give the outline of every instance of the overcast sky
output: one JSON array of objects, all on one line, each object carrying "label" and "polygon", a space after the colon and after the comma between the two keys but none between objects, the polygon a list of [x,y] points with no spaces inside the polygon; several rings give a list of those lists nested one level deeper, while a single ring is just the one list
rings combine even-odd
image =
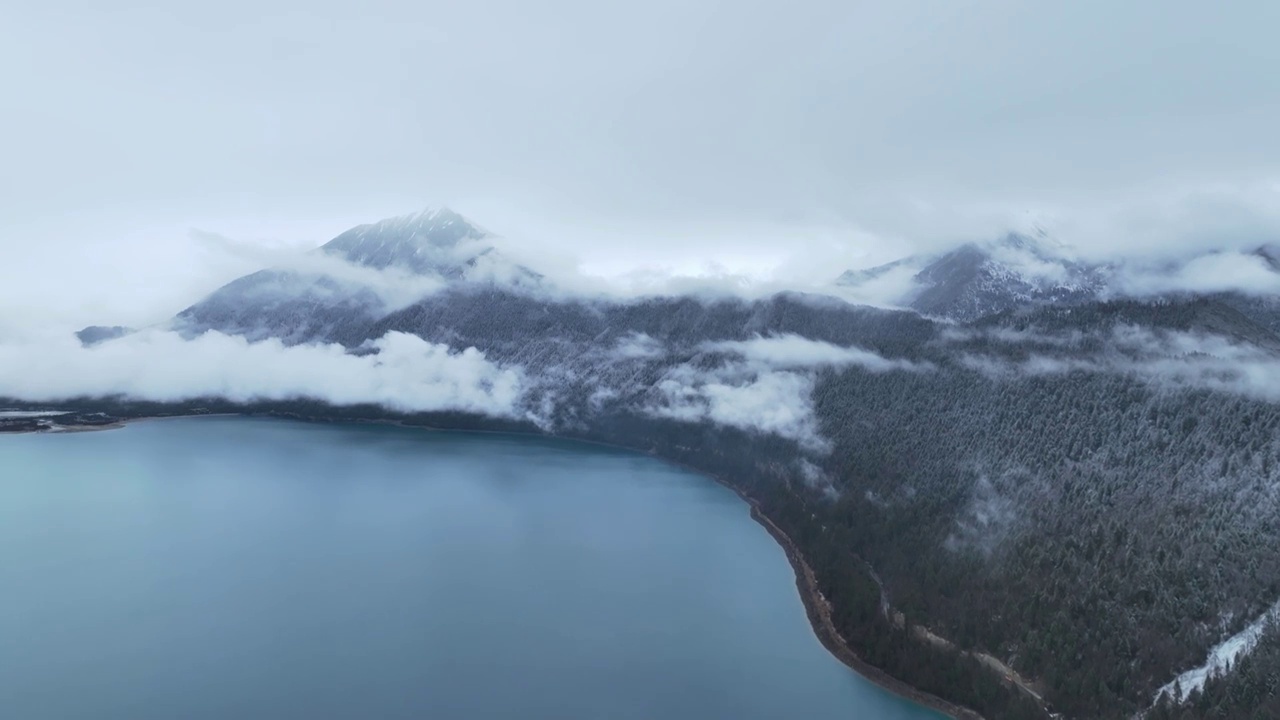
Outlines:
[{"label": "overcast sky", "polygon": [[[684,271],[709,265],[759,275],[814,276],[1037,223],[1091,254],[1262,242],[1280,237],[1280,4],[1264,0],[880,1],[545,0],[431,1],[231,0],[216,2],[50,1],[8,4],[0,24],[0,315],[43,312],[67,322],[143,322],[254,266],[255,248],[316,246],[352,224],[446,204],[491,230],[607,274],[656,265]],[[193,228],[233,239],[214,244]]]}]

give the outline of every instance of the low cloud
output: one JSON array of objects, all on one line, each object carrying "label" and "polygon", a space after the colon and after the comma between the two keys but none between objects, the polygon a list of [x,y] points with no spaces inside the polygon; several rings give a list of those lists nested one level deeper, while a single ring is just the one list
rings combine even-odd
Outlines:
[{"label": "low cloud", "polygon": [[351,262],[341,256],[318,249],[305,250],[295,247],[261,247],[241,242],[213,233],[193,229],[191,235],[203,245],[257,266],[269,268],[274,282],[251,286],[252,294],[296,295],[306,293],[328,296],[353,296],[360,293],[369,293],[378,298],[387,312],[405,307],[446,287],[446,281],[438,275],[418,272],[395,266],[380,269]]},{"label": "low cloud", "polygon": [[1260,253],[1228,251],[1196,257],[1182,264],[1166,267],[1151,266],[1131,268],[1117,278],[1116,292],[1123,295],[1146,296],[1180,292],[1209,293],[1235,291],[1253,295],[1280,295],[1280,273]]},{"label": "low cloud", "polygon": [[[1027,341],[1037,344],[1032,353],[1019,359],[980,353],[965,354],[960,360],[963,366],[1001,380],[1078,372],[1123,374],[1158,386],[1201,389],[1244,395],[1270,402],[1280,401],[1280,353],[1271,349],[1209,333],[1152,330],[1126,324],[1112,330],[1106,339],[1105,351],[1083,354],[1069,352],[1079,343],[1077,336],[1066,338],[1058,346],[1069,351],[1054,353],[1043,335],[1033,332],[1023,334]],[[1017,342],[1017,336],[1005,335],[1005,341]]]},{"label": "low cloud", "polygon": [[717,342],[704,344],[702,349],[739,355],[749,362],[759,363],[774,368],[812,368],[825,366],[836,367],[855,365],[874,372],[886,372],[896,370],[918,370],[924,367],[908,361],[889,359],[870,351],[851,346],[847,347],[805,338],[794,333],[767,337],[758,336],[750,340]]},{"label": "low cloud", "polygon": [[1066,246],[1047,238],[1041,238],[1039,242],[1054,253],[1054,258],[1050,260],[1025,247],[997,244],[992,249],[992,256],[994,260],[1012,269],[1022,276],[1040,283],[1051,285],[1070,281],[1071,273],[1068,264],[1075,260],[1074,251]]},{"label": "low cloud", "polygon": [[1034,327],[1016,328],[1000,326],[978,329],[951,326],[943,328],[939,334],[938,341],[942,344],[968,343],[978,341],[988,341],[1005,345],[1025,347],[1044,346],[1048,348],[1071,348],[1078,347],[1086,340],[1086,335],[1078,330],[1049,333]]},{"label": "low cloud", "polygon": [[1033,354],[1023,360],[1013,360],[1006,358],[980,354],[966,354],[961,356],[959,361],[962,367],[981,373],[993,379],[1002,380],[1013,380],[1025,377],[1066,374],[1074,371],[1101,372],[1118,368],[1089,359],[1056,357],[1037,354]]},{"label": "low cloud", "polygon": [[848,271],[841,276],[830,292],[851,303],[891,308],[904,307],[920,292],[921,286],[915,277],[928,263],[931,257],[922,255],[912,257],[880,267],[874,271]]},{"label": "low cloud", "polygon": [[818,466],[807,459],[802,458],[797,461],[796,465],[800,479],[809,489],[821,492],[824,497],[833,500],[840,498],[840,491],[835,487],[831,477]]},{"label": "low cloud", "polygon": [[1190,386],[1246,395],[1269,401],[1280,401],[1280,356],[1273,350],[1211,334],[1178,332],[1155,332],[1141,328],[1125,326],[1114,331],[1114,338],[1122,352],[1127,352],[1131,359],[1118,363],[1121,370],[1150,380],[1182,386]]},{"label": "low cloud", "polygon": [[122,396],[133,399],[172,402],[215,396],[238,402],[308,398],[339,405],[372,403],[397,411],[458,410],[505,417],[522,416],[520,404],[525,382],[521,369],[495,365],[474,347],[459,351],[403,333],[391,332],[371,344],[367,354],[353,355],[337,344],[286,346],[275,339],[253,342],[211,331],[188,341],[172,331],[148,330],[85,349],[74,337],[61,335],[44,341],[0,345],[0,396],[31,401],[55,401],[84,396]]},{"label": "low cloud", "polygon": [[637,360],[656,359],[664,356],[666,352],[661,342],[644,333],[634,332],[620,338],[610,353],[613,358],[621,360]]},{"label": "low cloud", "polygon": [[[830,451],[830,443],[820,436],[812,399],[816,371],[821,368],[856,366],[871,372],[918,371],[931,367],[887,358],[870,351],[854,347],[844,347],[788,334],[769,337],[758,336],[750,340],[705,343],[700,348],[711,355],[673,369],[654,387],[652,400],[644,410],[652,415],[690,421],[707,421],[756,432],[774,434],[795,441],[807,450],[822,453]],[[713,367],[706,364],[716,361],[715,353],[734,358]]]},{"label": "low cloud", "polygon": [[673,369],[653,388],[654,397],[645,410],[651,415],[690,422],[706,421],[746,430],[777,435],[797,442],[808,450],[827,452],[828,444],[819,436],[812,402],[813,378],[807,374],[787,371],[764,371],[741,364],[734,364],[714,370],[701,370],[687,364]]},{"label": "low cloud", "polygon": [[955,530],[944,540],[944,547],[953,552],[971,549],[989,558],[1018,520],[1018,512],[1015,504],[988,475],[982,474],[977,478],[971,491],[970,500],[955,520]]}]

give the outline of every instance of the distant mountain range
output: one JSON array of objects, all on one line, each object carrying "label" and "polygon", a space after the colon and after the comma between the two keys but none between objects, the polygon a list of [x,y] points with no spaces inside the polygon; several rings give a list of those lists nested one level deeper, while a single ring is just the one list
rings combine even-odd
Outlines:
[{"label": "distant mountain range", "polygon": [[[1280,595],[1280,308],[1266,272],[1280,278],[1280,254],[1271,248],[1154,266],[1084,262],[1046,239],[1016,235],[842,275],[831,295],[782,293],[761,299],[693,295],[619,299],[568,293],[540,274],[503,256],[493,237],[450,210],[396,217],[346,231],[295,265],[245,275],[177,314],[168,327],[188,339],[212,332],[297,346],[335,342],[353,356],[378,356],[381,338],[403,334],[460,351],[470,348],[522,377],[521,395],[510,416],[541,432],[626,445],[692,465],[731,482],[794,540],[812,567],[838,630],[866,661],[928,692],[976,709],[989,718],[1127,718],[1150,707],[1159,688],[1202,661],[1210,648],[1254,622]],[[1233,717],[1266,717],[1266,698],[1240,690],[1253,671],[1205,683],[1202,704]],[[900,288],[899,310],[853,305],[834,296],[873,283]],[[1224,290],[1210,279],[1242,262],[1261,291]],[[80,336],[85,345],[130,342],[126,328],[87,328]],[[1176,717],[1187,708],[1160,707],[1150,717]],[[1011,682],[1005,665],[1027,679]]]},{"label": "distant mountain range", "polygon": [[[845,272],[834,281],[838,287],[856,290],[898,275],[900,291],[890,301],[926,315],[966,322],[993,314],[1044,305],[1070,305],[1133,297],[1152,299],[1190,295],[1173,289],[1157,293],[1161,280],[1172,287],[1179,276],[1194,272],[1197,263],[1220,252],[1156,264],[1131,259],[1101,263],[1075,259],[1067,248],[1043,237],[1012,234],[993,242],[964,244],[956,249],[934,255],[913,256],[871,269]],[[1215,294],[1223,301],[1272,329],[1280,329],[1280,304],[1260,294],[1225,292]],[[1280,293],[1280,247],[1263,246],[1241,255],[1273,273],[1271,296]],[[1148,283],[1135,287],[1134,278],[1144,278]]]}]

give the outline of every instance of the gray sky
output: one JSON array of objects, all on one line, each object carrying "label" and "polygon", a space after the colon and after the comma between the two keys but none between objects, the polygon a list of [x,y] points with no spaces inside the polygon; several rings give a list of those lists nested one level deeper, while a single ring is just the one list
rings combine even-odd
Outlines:
[{"label": "gray sky", "polygon": [[[718,2],[708,0],[469,2],[224,0],[216,3],[53,1],[9,3],[0,22],[0,304],[68,322],[145,322],[254,267],[254,248],[314,246],[356,223],[445,203],[502,235],[605,273],[655,265],[685,270],[711,263],[732,271],[806,278],[1038,222],[1090,254],[1244,243],[1280,238],[1280,43],[1280,5],[1273,2],[953,0]],[[190,235],[193,227],[227,236],[243,246],[236,253]]]}]

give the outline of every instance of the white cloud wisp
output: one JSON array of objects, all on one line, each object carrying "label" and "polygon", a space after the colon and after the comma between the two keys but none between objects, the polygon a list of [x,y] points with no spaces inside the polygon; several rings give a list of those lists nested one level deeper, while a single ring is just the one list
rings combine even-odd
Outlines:
[{"label": "white cloud wisp", "polygon": [[54,401],[89,396],[120,396],[141,400],[174,402],[214,396],[241,403],[263,400],[315,399],[338,405],[373,403],[398,412],[454,410],[517,418],[525,379],[520,369],[497,366],[474,347],[459,351],[403,333],[391,332],[371,344],[372,354],[352,355],[336,344],[287,346],[275,339],[253,342],[211,331],[187,341],[174,332],[148,330],[85,349],[70,335],[40,341],[0,345],[0,396],[29,401]]},{"label": "white cloud wisp", "polygon": [[[1109,335],[1106,353],[1087,355],[1051,353],[1052,346],[1036,333],[989,335],[1010,343],[1035,342],[1035,348],[1030,355],[1018,360],[984,354],[966,354],[960,359],[964,366],[997,379],[1011,379],[1078,372],[1123,374],[1156,386],[1199,389],[1243,395],[1269,402],[1280,402],[1280,354],[1275,350],[1209,333],[1161,331],[1126,325],[1115,328]],[[1068,338],[1058,346],[1069,350],[1078,346],[1078,338]]]},{"label": "white cloud wisp", "polygon": [[703,345],[703,351],[739,357],[713,368],[687,363],[674,368],[655,387],[655,396],[645,411],[652,415],[693,422],[702,420],[750,431],[777,435],[794,441],[807,450],[822,454],[830,451],[830,444],[819,432],[813,401],[817,369],[856,366],[871,372],[925,371],[929,366],[886,358],[870,351],[854,347],[845,347],[788,334],[769,337],[758,336],[750,340],[716,342]]}]

